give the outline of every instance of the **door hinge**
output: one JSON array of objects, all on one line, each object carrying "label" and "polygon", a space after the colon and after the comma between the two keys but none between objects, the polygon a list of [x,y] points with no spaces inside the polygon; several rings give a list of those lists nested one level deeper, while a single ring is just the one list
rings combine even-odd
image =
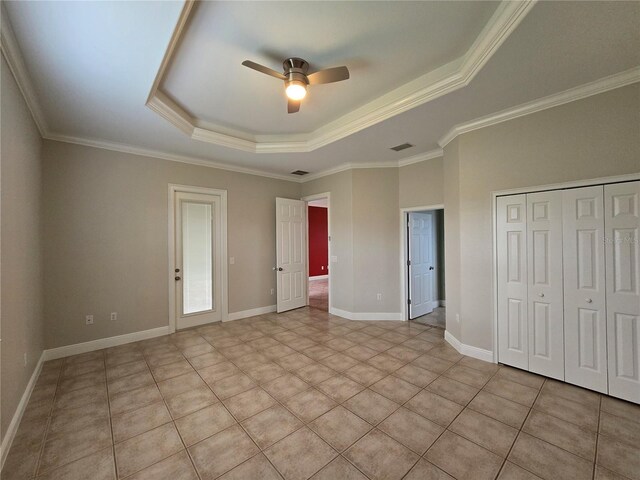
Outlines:
[{"label": "door hinge", "polygon": [[408,299],[407,301],[408,305],[411,305],[412,304],[411,299]]},{"label": "door hinge", "polygon": [[409,259],[407,262],[407,266],[411,266],[411,262]]}]

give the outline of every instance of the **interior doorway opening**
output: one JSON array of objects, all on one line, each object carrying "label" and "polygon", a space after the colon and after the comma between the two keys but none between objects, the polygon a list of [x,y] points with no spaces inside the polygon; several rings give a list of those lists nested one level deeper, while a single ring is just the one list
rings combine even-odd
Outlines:
[{"label": "interior doorway opening", "polygon": [[328,193],[305,198],[307,206],[308,272],[308,305],[313,308],[328,312],[330,307],[330,274],[329,270],[330,256],[330,244],[329,221],[330,200]]},{"label": "interior doorway opening", "polygon": [[405,314],[404,319],[442,328],[446,328],[445,317],[446,300],[444,276],[444,209],[440,206],[402,210],[403,224],[403,273]]}]

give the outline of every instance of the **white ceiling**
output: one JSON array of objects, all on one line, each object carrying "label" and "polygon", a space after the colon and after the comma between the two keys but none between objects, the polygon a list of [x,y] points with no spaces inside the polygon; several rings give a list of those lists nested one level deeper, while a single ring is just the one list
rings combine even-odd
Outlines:
[{"label": "white ceiling", "polygon": [[[304,133],[313,131],[381,95],[466,54],[500,2],[324,2],[206,2],[196,5],[161,88],[191,115],[202,121],[248,132],[255,135]],[[287,114],[283,82],[251,70],[241,65],[242,60],[250,59],[281,72],[283,59],[294,56],[307,59],[311,71],[346,64],[352,77],[343,83],[311,87],[299,114]]]},{"label": "white ceiling", "polygon": [[[193,140],[144,105],[182,9],[183,2],[3,2],[46,125],[45,137],[150,151],[279,174],[301,169],[315,173],[345,164],[389,162],[438,148],[438,142],[453,126],[640,66],[640,2],[538,2],[467,86],[308,153],[257,154]],[[324,11],[325,29],[314,27],[315,37],[305,41],[304,51],[285,52],[286,39],[277,28],[256,28],[257,36],[251,36],[250,22],[262,24],[262,17],[252,13],[234,19],[228,15],[250,5],[275,19],[284,8],[296,24],[310,23],[307,11],[325,8],[308,2],[284,3],[232,4],[206,3],[203,9],[224,12],[228,21],[219,25],[220,34],[193,48],[211,48],[227,55],[221,64],[214,57],[201,59],[196,80],[190,80],[180,62],[195,62],[177,51],[175,76],[171,70],[165,88],[197,116],[254,131],[284,132],[307,131],[356,105],[355,94],[347,94],[346,86],[357,88],[366,74],[367,87],[357,102],[364,102],[394,85],[384,66],[376,62],[392,61],[389,51],[378,56],[379,38],[390,40],[386,30],[400,27],[414,38],[428,38],[443,48],[415,66],[414,76],[458,54],[477,33],[478,17],[489,15],[494,5],[460,6],[463,11],[450,14],[456,22],[434,22],[425,11],[434,8],[419,2],[386,2],[377,8],[398,12],[416,9],[416,16],[439,28],[455,46],[436,42],[412,16],[396,18],[390,27],[379,23],[394,13],[371,13],[378,30],[369,45],[366,32],[354,39],[339,26],[350,23],[341,9],[356,11],[357,5],[327,2],[335,8]],[[278,81],[239,66],[246,58],[276,67],[269,55],[304,54],[313,65],[324,67],[345,64],[352,68],[353,78],[343,84],[328,85],[314,90],[293,123],[283,123],[284,102]],[[206,82],[200,75],[226,76],[228,71],[243,78],[240,86],[224,81],[234,94],[211,88],[205,99]],[[406,141],[416,146],[398,154],[388,148]],[[250,98],[268,94],[262,101],[255,105]],[[466,8],[478,8],[472,20]],[[464,35],[455,29],[467,21]],[[316,111],[311,101],[323,101]],[[220,46],[221,38],[229,42],[225,49]],[[324,104],[340,97],[340,104]],[[367,83],[374,82],[379,93]]]}]

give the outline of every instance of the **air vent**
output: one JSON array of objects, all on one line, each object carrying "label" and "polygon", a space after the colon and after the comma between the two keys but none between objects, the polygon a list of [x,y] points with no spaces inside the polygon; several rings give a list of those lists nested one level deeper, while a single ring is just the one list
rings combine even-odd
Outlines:
[{"label": "air vent", "polygon": [[415,146],[409,143],[405,143],[400,145],[399,145],[389,148],[392,150],[397,151],[395,152],[401,151],[412,147]]},{"label": "air vent", "polygon": [[296,171],[291,172],[291,174],[301,176],[308,174],[310,172],[300,170],[296,170]]}]

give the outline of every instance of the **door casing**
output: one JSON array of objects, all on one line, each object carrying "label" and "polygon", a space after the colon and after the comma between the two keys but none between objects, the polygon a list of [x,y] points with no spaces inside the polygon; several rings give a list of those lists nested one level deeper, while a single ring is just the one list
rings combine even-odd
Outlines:
[{"label": "door casing", "polygon": [[[332,252],[331,229],[331,196],[330,192],[326,192],[303,197],[300,199],[306,202],[307,213],[306,218],[307,258],[306,260],[307,266],[306,278],[308,283],[309,273],[308,269],[309,267],[309,250],[308,246],[309,238],[308,211],[308,202],[321,199],[327,199],[327,217],[328,251],[328,262],[329,266],[328,271],[328,309],[329,313],[333,313],[331,300],[332,298],[331,292],[332,276],[332,271],[333,269],[331,261]],[[306,305],[309,305],[309,298],[308,294],[309,288],[307,284],[306,295]]]},{"label": "door casing", "polygon": [[176,330],[176,319],[175,270],[176,266],[175,261],[175,221],[176,217],[175,204],[176,193],[190,193],[211,195],[220,197],[221,249],[220,275],[221,279],[221,293],[220,297],[221,321],[228,321],[228,276],[227,235],[227,191],[223,190],[204,187],[199,187],[175,184],[168,184],[168,269],[167,276],[168,280],[169,332],[173,334]]},{"label": "door casing", "polygon": [[407,234],[407,228],[406,218],[408,213],[413,212],[439,210],[443,210],[446,215],[446,210],[444,204],[429,205],[414,207],[400,208],[400,215],[399,223],[400,233],[400,253],[399,257],[400,265],[400,291],[401,317],[403,321],[408,321],[409,311],[407,301],[409,293],[408,290],[408,268],[407,264],[408,258],[408,254],[407,243],[408,239]]}]

